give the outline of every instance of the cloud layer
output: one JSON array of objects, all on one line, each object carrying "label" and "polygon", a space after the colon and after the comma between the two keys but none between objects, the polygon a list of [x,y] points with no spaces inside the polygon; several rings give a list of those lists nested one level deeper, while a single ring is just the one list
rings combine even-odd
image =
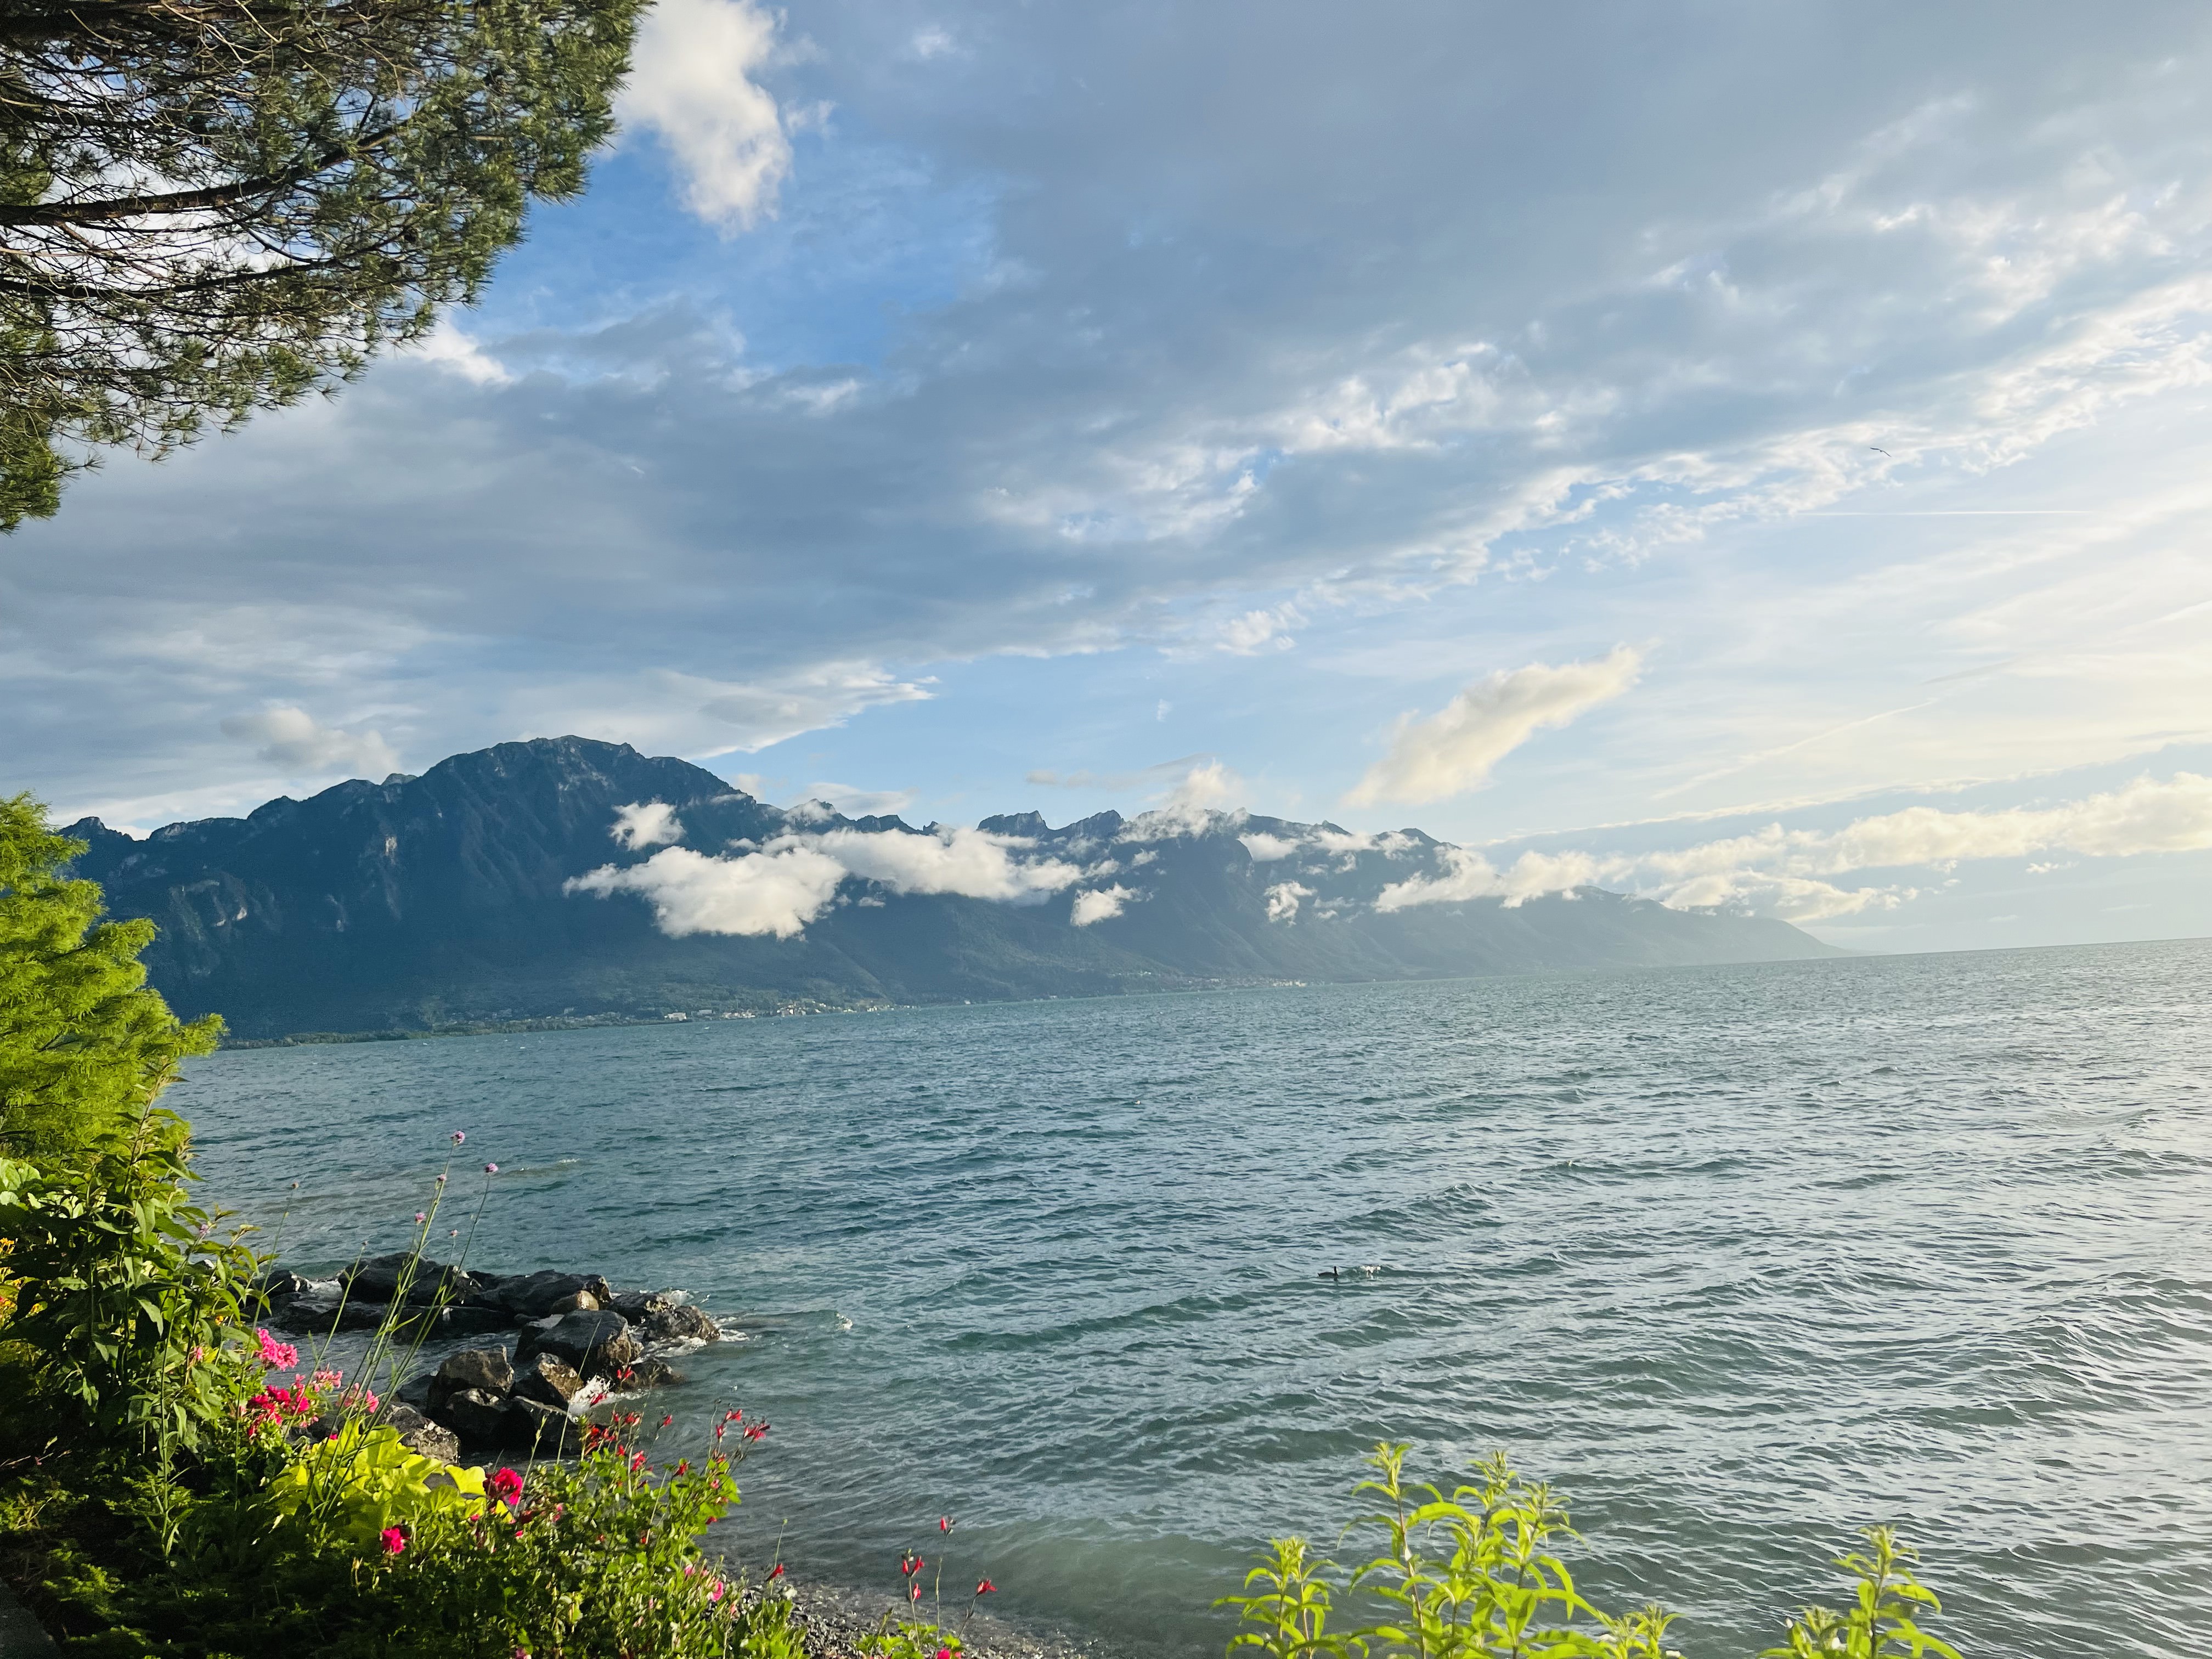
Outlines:
[{"label": "cloud layer", "polygon": [[1526,853],[1502,871],[1479,853],[1458,848],[1443,850],[1444,872],[1393,884],[1376,901],[1380,911],[1494,896],[1515,905],[1537,896],[1591,884],[1628,888],[1679,908],[1738,907],[1802,923],[1895,906],[1913,896],[1915,889],[1899,884],[1846,889],[1828,878],[1869,871],[1918,872],[1942,877],[1962,862],[2066,853],[2103,859],[2212,849],[2212,779],[2183,771],[2166,781],[2142,778],[2118,790],[2050,806],[1964,812],[1920,807],[1859,819],[1836,831],[1790,830],[1777,823],[1759,833],[1639,854]]},{"label": "cloud layer", "polygon": [[398,757],[379,732],[373,731],[355,732],[322,726],[300,707],[277,705],[248,714],[227,717],[220,723],[224,737],[258,745],[256,757],[290,776],[317,776],[337,771],[359,771],[376,779],[398,769]]},{"label": "cloud layer", "polygon": [[[696,933],[792,937],[828,910],[848,878],[872,884],[897,894],[945,894],[1003,902],[1034,902],[1083,880],[1085,870],[1064,860],[1031,855],[1033,842],[960,826],[932,834],[838,829],[778,836],[758,848],[712,855],[672,845],[638,866],[605,866],[567,882],[565,890],[605,897],[628,892],[648,900],[660,931],[673,937]],[[611,836],[620,846],[635,849],[682,835],[672,809],[661,803],[635,803],[620,807]],[[1078,896],[1079,926],[1118,913],[1129,891],[1114,889]]]},{"label": "cloud layer", "polygon": [[1605,657],[1555,667],[1540,663],[1496,674],[1464,690],[1433,717],[1401,720],[1388,752],[1345,798],[1348,805],[1425,804],[1460,794],[1481,785],[1498,762],[1543,728],[1564,726],[1585,710],[1620,696],[1634,684],[1642,668],[1640,653],[1624,645]]}]

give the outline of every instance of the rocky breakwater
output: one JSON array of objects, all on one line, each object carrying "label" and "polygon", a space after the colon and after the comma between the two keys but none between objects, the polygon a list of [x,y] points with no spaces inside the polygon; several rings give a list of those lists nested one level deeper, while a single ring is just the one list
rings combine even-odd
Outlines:
[{"label": "rocky breakwater", "polygon": [[577,1450],[591,1413],[611,1396],[684,1381],[668,1357],[723,1338],[719,1324],[680,1291],[617,1291],[599,1275],[545,1271],[510,1275],[470,1271],[402,1254],[360,1261],[334,1280],[315,1281],[276,1273],[267,1283],[270,1323],[295,1332],[390,1327],[409,1338],[468,1338],[511,1329],[514,1338],[447,1352],[434,1370],[402,1382],[386,1418],[413,1449],[453,1462],[466,1450],[507,1450],[554,1455]]}]

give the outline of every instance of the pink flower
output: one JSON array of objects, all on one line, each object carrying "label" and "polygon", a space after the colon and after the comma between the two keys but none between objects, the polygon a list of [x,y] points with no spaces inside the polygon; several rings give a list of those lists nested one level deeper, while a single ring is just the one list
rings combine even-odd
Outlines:
[{"label": "pink flower", "polygon": [[496,1500],[511,1504],[520,1498],[524,1489],[524,1477],[511,1468],[502,1467],[487,1480],[487,1490]]},{"label": "pink flower", "polygon": [[451,1139],[454,1145],[458,1146],[465,1142],[466,1136],[464,1131],[456,1130],[451,1133]]},{"label": "pink flower", "polygon": [[489,1162],[483,1166],[486,1175],[497,1174],[499,1167],[496,1163]]},{"label": "pink flower", "polygon": [[404,1529],[397,1526],[386,1528],[380,1534],[383,1549],[387,1556],[396,1557],[404,1552],[407,1546],[408,1539]]},{"label": "pink flower", "polygon": [[724,1592],[725,1587],[722,1582],[717,1578],[708,1587],[708,1598],[710,1601],[719,1602]]},{"label": "pink flower", "polygon": [[947,1646],[941,1646],[935,1653],[934,1659],[954,1659],[953,1650]]},{"label": "pink flower", "polygon": [[257,1329],[259,1346],[258,1357],[265,1368],[282,1368],[294,1366],[298,1363],[298,1352],[295,1345],[276,1341],[266,1329]]}]

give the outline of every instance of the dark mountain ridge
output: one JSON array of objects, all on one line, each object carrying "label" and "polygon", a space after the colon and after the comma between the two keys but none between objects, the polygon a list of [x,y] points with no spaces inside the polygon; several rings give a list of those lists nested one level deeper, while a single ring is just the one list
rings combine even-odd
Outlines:
[{"label": "dark mountain ridge", "polygon": [[[823,802],[780,810],[686,762],[568,737],[507,744],[447,759],[418,776],[344,782],[303,800],[277,799],[244,817],[171,824],[138,839],[86,818],[66,831],[89,844],[76,871],[103,884],[112,915],[151,917],[161,932],[146,957],[154,981],[181,1015],[221,1012],[236,1036],[424,1030],[457,1024],[1082,995],[1292,979],[1352,981],[1814,957],[1834,951],[1778,921],[1684,912],[1591,888],[1508,906],[1494,897],[1378,910],[1376,902],[1392,884],[1437,876],[1450,849],[1415,830],[1378,838],[1244,814],[1103,814],[1054,830],[1034,811],[993,817],[946,839],[1043,884],[1011,899],[917,889],[917,878],[845,874],[795,935],[665,933],[645,897],[574,890],[580,876],[725,875],[724,860],[780,848],[943,849],[853,838],[931,836],[892,817],[845,818]],[[665,805],[681,828],[656,844],[619,845],[612,834],[622,808]]]}]

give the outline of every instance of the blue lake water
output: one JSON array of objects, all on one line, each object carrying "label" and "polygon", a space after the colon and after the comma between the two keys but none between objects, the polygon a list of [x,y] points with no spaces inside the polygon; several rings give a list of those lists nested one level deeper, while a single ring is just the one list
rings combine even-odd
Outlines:
[{"label": "blue lake water", "polygon": [[1667,1601],[1692,1659],[1750,1654],[1773,1639],[1784,1609],[1839,1593],[1826,1560],[1868,1522],[1903,1526],[1947,1604],[1938,1629],[1972,1653],[2064,1659],[2212,1652],[2212,942],[1429,983],[1306,988],[225,1053],[195,1064],[170,1101],[198,1124],[210,1195],[283,1231],[287,1261],[329,1264],[402,1243],[455,1127],[469,1133],[447,1219],[464,1229],[495,1159],[473,1259],[485,1267],[599,1269],[619,1283],[684,1285],[748,1334],[690,1359],[665,1451],[696,1449],[722,1402],[773,1421],[724,1544],[757,1559],[775,1546],[805,1576],[894,1592],[902,1547],[936,1555],[938,1516],[956,1516],[947,1588],[988,1571],[1001,1613],[1063,1628],[1127,1654],[1218,1654],[1226,1630],[1207,1608],[1265,1534],[1298,1528],[1334,1545],[1364,1449],[1388,1435],[1440,1474],[1494,1447],[1565,1490],[1583,1535],[1584,1588],[1606,1606]]}]

